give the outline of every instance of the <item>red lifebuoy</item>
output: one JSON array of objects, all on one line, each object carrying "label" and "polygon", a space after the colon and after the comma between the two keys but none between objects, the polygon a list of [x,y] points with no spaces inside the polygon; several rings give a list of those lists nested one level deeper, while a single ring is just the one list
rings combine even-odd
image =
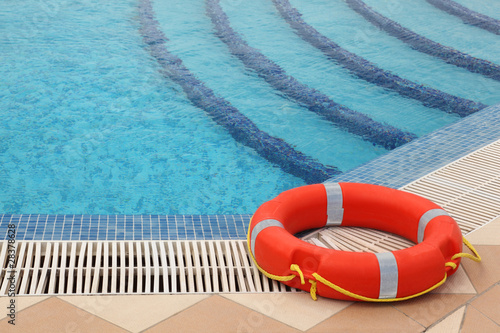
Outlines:
[{"label": "red lifebuoy", "polygon": [[[251,219],[248,235],[248,245],[252,256],[260,270],[270,277],[281,281],[290,286],[331,298],[348,300],[387,301],[407,299],[434,289],[456,271],[462,256],[462,235],[457,223],[439,206],[422,197],[406,192],[375,185],[352,183],[327,183],[300,187],[286,191],[260,206]],[[325,226],[351,226],[371,228],[396,234],[413,241],[416,245],[406,249],[379,254],[341,251],[314,246],[295,237],[296,232]]]}]

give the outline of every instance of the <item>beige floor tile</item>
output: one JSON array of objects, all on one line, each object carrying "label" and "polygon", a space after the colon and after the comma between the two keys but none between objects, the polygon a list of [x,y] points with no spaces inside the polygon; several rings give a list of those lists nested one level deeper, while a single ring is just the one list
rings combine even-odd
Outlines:
[{"label": "beige floor tile", "polygon": [[500,216],[498,218],[490,222],[484,226],[474,231],[466,236],[466,237],[472,244],[477,245],[500,245]]},{"label": "beige floor tile", "polygon": [[3,309],[0,313],[0,320],[7,317],[7,311],[2,311],[11,305],[11,300],[14,300],[15,311],[18,312],[27,308],[35,304],[45,300],[49,298],[49,296],[18,296],[14,297],[0,297],[0,309]]},{"label": "beige floor tile", "polygon": [[401,311],[425,327],[429,327],[436,322],[454,311],[474,296],[470,294],[428,294],[403,302],[393,303],[394,307]]},{"label": "beige floor tile", "polygon": [[475,247],[482,258],[482,262],[478,263],[475,262],[466,258],[462,259],[462,264],[473,285],[478,293],[481,293],[494,284],[500,281],[500,267],[499,263],[500,253],[500,246],[493,246],[479,245]]},{"label": "beige floor tile", "polygon": [[447,294],[476,294],[476,291],[465,271],[461,265],[454,274],[448,278],[446,282],[441,286],[430,293]]},{"label": "beige floor tile", "polygon": [[224,295],[224,297],[268,316],[300,330],[306,330],[314,326],[350,305],[353,302],[340,301],[319,297],[317,301],[312,300],[310,293],[298,293],[258,294],[232,294]]},{"label": "beige floor tile", "polygon": [[450,333],[459,332],[462,322],[466,307],[464,306],[459,309],[447,317],[430,328],[425,332],[429,333]]},{"label": "beige floor tile", "polygon": [[298,333],[299,331],[293,328],[225,298],[215,295],[196,304],[190,308],[172,317],[145,331],[145,333],[181,332],[186,333],[192,332],[197,333],[201,332],[206,333],[214,332],[214,333],[237,332],[245,333],[256,332],[293,332]]},{"label": "beige floor tile", "polygon": [[500,326],[500,285],[496,285],[496,286],[486,292],[478,297],[478,298],[471,302],[472,307],[473,306],[482,313],[495,322]]},{"label": "beige floor tile", "polygon": [[371,303],[355,303],[309,330],[308,333],[341,332],[348,333],[353,332],[424,332],[424,327],[394,308],[391,304]]},{"label": "beige floor tile", "polygon": [[16,314],[15,326],[8,324],[8,318],[3,319],[0,323],[0,332],[24,332],[28,333],[37,332],[94,332],[125,333],[127,331],[102,319],[63,301],[55,297],[51,297],[28,308]]},{"label": "beige floor tile", "polygon": [[500,333],[500,326],[495,323],[491,320],[482,314],[482,313],[472,306],[468,306],[465,314],[464,319],[460,333]]},{"label": "beige floor tile", "polygon": [[132,332],[139,332],[160,322],[208,297],[205,295],[121,295],[117,296],[61,296],[60,298],[65,301],[85,310]]}]

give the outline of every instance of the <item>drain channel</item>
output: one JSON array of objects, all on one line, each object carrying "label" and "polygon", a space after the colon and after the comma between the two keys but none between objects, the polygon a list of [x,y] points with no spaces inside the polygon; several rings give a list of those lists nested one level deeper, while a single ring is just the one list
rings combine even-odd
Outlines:
[{"label": "drain channel", "polygon": [[0,261],[2,269],[0,276],[0,296],[5,296],[14,290],[16,295],[85,295],[108,294],[156,294],[163,293],[174,294],[207,293],[264,292],[293,292],[297,291],[268,278],[259,273],[247,253],[245,240],[222,241],[180,241],[70,242],[47,242],[25,241],[16,243],[16,252],[15,269],[9,268],[8,251],[8,242],[0,242]]},{"label": "drain channel", "polygon": [[464,235],[479,228],[485,224],[500,216],[500,139],[474,152],[403,187],[403,190],[425,197],[444,208],[457,222]]}]

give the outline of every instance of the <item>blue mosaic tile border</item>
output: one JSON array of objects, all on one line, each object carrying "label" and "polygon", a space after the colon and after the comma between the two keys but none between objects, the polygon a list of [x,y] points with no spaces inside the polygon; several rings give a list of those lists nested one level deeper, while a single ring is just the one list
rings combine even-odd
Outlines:
[{"label": "blue mosaic tile border", "polygon": [[395,188],[399,188],[484,146],[500,139],[500,103],[465,118],[460,121],[447,126],[420,138],[350,171],[336,177],[331,178],[326,182],[359,182],[376,184]]},{"label": "blue mosaic tile border", "polygon": [[7,239],[9,225],[15,225],[15,239],[19,241],[24,240],[55,241],[59,240],[88,241],[106,240],[110,241],[133,240],[208,240],[231,239],[246,239],[246,234],[251,215],[41,215],[1,214],[0,219],[0,235],[4,235],[3,239]]}]

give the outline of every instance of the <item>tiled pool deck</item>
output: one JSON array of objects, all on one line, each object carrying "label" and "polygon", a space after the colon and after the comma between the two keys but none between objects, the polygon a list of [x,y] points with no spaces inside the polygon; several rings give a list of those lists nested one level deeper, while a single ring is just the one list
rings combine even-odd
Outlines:
[{"label": "tiled pool deck", "polygon": [[7,307],[11,298],[6,297],[0,298],[0,332],[230,332],[425,332],[479,332],[500,332],[500,267],[497,262],[500,257],[500,217],[468,236],[484,260],[480,264],[467,260],[463,261],[462,268],[441,287],[431,293],[412,300],[392,304],[358,303],[320,298],[315,303],[308,293],[252,294],[226,294],[212,295],[196,294],[178,295],[58,296],[16,297],[15,326],[8,324]]},{"label": "tiled pool deck", "polygon": [[[500,332],[500,243],[500,217],[468,235],[468,239],[476,247],[483,260],[480,264],[463,259],[461,268],[441,287],[430,293],[412,300],[389,304],[357,303],[320,298],[314,303],[308,293],[252,294],[225,294],[213,295],[197,294],[175,295],[65,296],[15,297],[15,326],[9,324],[8,308],[12,298],[0,297],[0,332],[7,332],[253,332],[447,332]],[[19,225],[19,234],[25,239],[51,240],[58,239],[86,240],[96,233],[99,239],[238,239],[245,238],[246,226],[250,215],[223,216],[87,216],[10,215],[1,215],[0,232],[5,232],[5,222],[14,221]],[[380,158],[332,180],[370,182],[398,188],[500,138],[500,106],[496,105],[400,148]],[[174,222],[175,226],[161,227],[166,221]]]}]

